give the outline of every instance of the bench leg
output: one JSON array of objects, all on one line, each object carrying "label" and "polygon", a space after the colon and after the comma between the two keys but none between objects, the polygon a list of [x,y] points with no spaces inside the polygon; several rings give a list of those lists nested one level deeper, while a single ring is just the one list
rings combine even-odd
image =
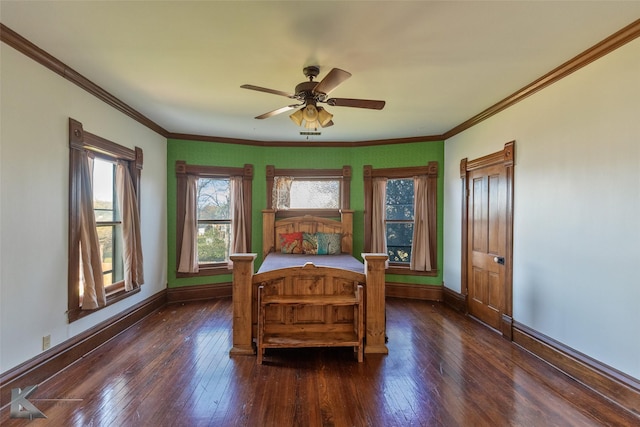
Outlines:
[{"label": "bench leg", "polygon": [[357,358],[359,363],[363,362],[364,344],[364,313],[362,301],[361,297],[362,293],[362,288],[363,287],[359,286],[359,291],[360,299],[359,303],[356,307],[357,315],[357,335],[359,344],[357,348]]},{"label": "bench leg", "polygon": [[261,285],[258,289],[258,307],[257,332],[257,364],[262,364],[263,357],[264,353],[264,345],[263,343],[264,335],[265,307],[261,304],[262,297],[262,293],[264,288]]}]

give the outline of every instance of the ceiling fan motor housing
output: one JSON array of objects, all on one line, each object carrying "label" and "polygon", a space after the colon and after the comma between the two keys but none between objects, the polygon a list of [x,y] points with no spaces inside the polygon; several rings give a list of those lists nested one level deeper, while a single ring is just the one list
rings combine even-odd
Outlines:
[{"label": "ceiling fan motor housing", "polygon": [[317,86],[317,82],[310,81],[306,82],[303,82],[297,85],[295,89],[295,94],[297,99],[303,100],[314,97],[313,93],[313,89]]}]

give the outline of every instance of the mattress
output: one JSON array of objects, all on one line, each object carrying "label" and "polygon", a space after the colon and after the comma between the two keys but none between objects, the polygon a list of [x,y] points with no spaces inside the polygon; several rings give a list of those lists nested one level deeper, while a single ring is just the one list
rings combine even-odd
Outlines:
[{"label": "mattress", "polygon": [[302,266],[309,262],[319,267],[327,267],[338,268],[364,274],[364,264],[351,255],[347,254],[331,255],[288,254],[276,253],[270,253],[265,259],[259,269],[258,274],[270,271],[284,268]]}]

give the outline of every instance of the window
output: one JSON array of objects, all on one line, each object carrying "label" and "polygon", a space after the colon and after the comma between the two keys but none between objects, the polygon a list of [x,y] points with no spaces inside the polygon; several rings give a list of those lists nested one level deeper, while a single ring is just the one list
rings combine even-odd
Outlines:
[{"label": "window", "polygon": [[197,183],[197,211],[198,237],[197,242],[199,264],[211,264],[227,262],[229,258],[231,238],[230,182],[228,178],[198,178]]},{"label": "window", "polygon": [[287,177],[278,176],[274,178],[274,191],[273,198],[276,210],[301,209],[340,209],[340,179],[319,179]]},{"label": "window", "polygon": [[414,224],[414,184],[413,179],[406,179],[389,179],[386,184],[385,217],[385,224],[387,247],[390,263],[410,264]]},{"label": "window", "polygon": [[143,280],[143,271],[139,219],[139,188],[143,157],[141,148],[130,149],[85,131],[79,122],[69,118],[70,169],[69,180],[69,243],[68,280],[68,318],[70,323],[93,311],[104,307],[138,292]]},{"label": "window", "polygon": [[272,166],[267,166],[267,192],[272,196],[267,202],[267,209],[272,209],[278,212],[280,217],[294,215],[299,215],[299,211],[304,210],[304,214],[312,214],[330,216],[339,216],[339,209],[349,209],[351,166],[345,166],[341,169],[276,169]]},{"label": "window", "polygon": [[388,273],[411,275],[437,275],[437,239],[437,181],[438,169],[437,162],[430,162],[427,166],[417,167],[374,169],[370,166],[364,166],[365,218],[365,229],[364,244],[366,252],[386,252],[389,256],[389,264]]},{"label": "window", "polygon": [[249,251],[251,247],[251,189],[253,174],[253,165],[247,165],[242,168],[189,165],[182,161],[176,161],[177,190],[176,253],[176,274],[178,278],[184,277],[205,276],[229,273],[229,257],[232,253]]},{"label": "window", "polygon": [[[100,158],[95,158],[93,162],[93,204],[102,264],[103,283],[107,292],[112,291],[113,285],[124,280],[123,271],[122,248],[122,224],[116,198],[116,172],[114,163]],[[83,293],[83,287],[80,287],[81,297]]]}]

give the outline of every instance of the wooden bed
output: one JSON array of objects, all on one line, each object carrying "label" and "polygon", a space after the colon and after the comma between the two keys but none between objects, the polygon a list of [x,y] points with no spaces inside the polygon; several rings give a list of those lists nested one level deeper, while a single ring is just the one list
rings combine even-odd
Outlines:
[{"label": "wooden bed", "polygon": [[[363,360],[361,352],[387,354],[385,322],[385,270],[386,254],[361,254],[364,262],[360,271],[323,265],[330,255],[307,256],[304,265],[295,265],[264,272],[254,273],[254,263],[257,253],[232,254],[233,268],[233,345],[230,355],[252,355],[258,353],[258,362],[261,363],[264,349],[270,347],[306,347],[353,346],[359,361]],[[293,232],[320,233],[342,233],[341,250],[351,256],[353,245],[352,237],[353,211],[347,210],[342,211],[340,220],[308,215],[276,220],[275,210],[263,210],[263,257],[281,252],[279,235]]]}]

